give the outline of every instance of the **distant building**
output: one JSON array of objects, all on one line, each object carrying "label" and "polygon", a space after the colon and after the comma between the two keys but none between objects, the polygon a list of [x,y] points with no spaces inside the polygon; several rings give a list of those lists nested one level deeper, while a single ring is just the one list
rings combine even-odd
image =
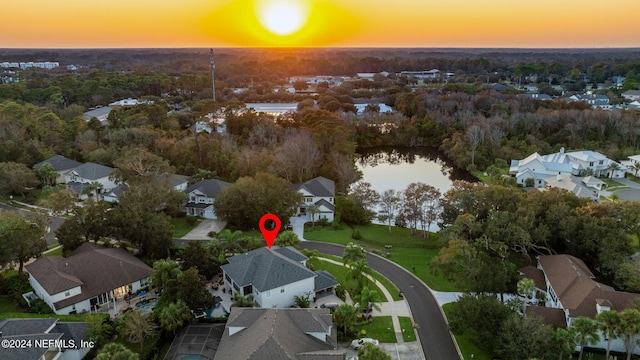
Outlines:
[{"label": "distant building", "polygon": [[640,101],[640,90],[629,90],[621,94],[623,98],[628,99],[634,101]]},{"label": "distant building", "polygon": [[31,68],[52,69],[59,67],[59,62],[0,62],[0,67],[7,68],[19,68],[23,70]]},{"label": "distant building", "polygon": [[544,94],[534,93],[530,93],[532,94],[526,94],[524,95],[532,99],[539,100],[544,100],[542,101],[549,100],[553,100],[553,99],[550,95]]},{"label": "distant building", "polygon": [[110,107],[114,109],[125,108],[130,108],[139,105],[149,104],[153,104],[153,101],[142,101],[135,99],[130,98],[126,99],[123,99],[109,104],[109,108]]},{"label": "distant building", "polygon": [[569,97],[567,101],[575,101],[584,102],[590,105],[594,108],[597,108],[606,110],[610,110],[612,107],[610,100],[607,96],[599,94],[577,94]]},{"label": "distant building", "polygon": [[95,109],[83,113],[82,118],[83,120],[88,122],[89,121],[94,117],[100,121],[101,123],[107,120],[110,113],[113,109],[108,106],[104,106],[106,107],[99,107]]},{"label": "distant building", "polygon": [[319,211],[315,214],[316,220],[325,219],[330,222],[334,222],[335,206],[335,181],[322,177],[317,177],[304,183],[293,185],[294,189],[303,195],[303,203],[299,206],[297,214],[299,216],[304,216],[310,219],[310,215],[308,214],[307,207],[311,205],[316,205]]},{"label": "distant building", "polygon": [[441,73],[440,70],[436,69],[430,69],[432,70],[418,71],[401,71],[398,76],[406,76],[410,78],[415,78],[419,80],[431,79],[435,79],[440,77]]},{"label": "distant building", "polygon": [[82,165],[82,163],[65,157],[60,155],[56,155],[52,157],[35,164],[35,166],[41,166],[46,163],[50,164],[53,168],[59,175],[56,180],[56,183],[64,184],[66,181],[64,174],[70,170]]},{"label": "distant building", "polygon": [[196,216],[208,219],[217,219],[214,209],[214,203],[215,199],[222,189],[231,185],[231,183],[215,179],[203,179],[186,189],[185,192],[187,195],[187,201],[185,208],[187,215]]}]

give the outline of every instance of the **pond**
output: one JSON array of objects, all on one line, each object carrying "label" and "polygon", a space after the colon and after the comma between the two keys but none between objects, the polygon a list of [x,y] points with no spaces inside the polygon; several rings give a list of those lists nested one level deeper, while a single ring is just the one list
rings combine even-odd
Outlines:
[{"label": "pond", "polygon": [[[398,191],[404,191],[410,183],[421,182],[435,187],[443,194],[451,188],[453,181],[458,180],[463,180],[476,183],[478,179],[465,170],[456,168],[454,164],[435,148],[411,148],[381,147],[358,150],[359,156],[356,161],[356,165],[363,175],[363,180],[370,183],[373,189],[380,193],[390,189]],[[374,219],[373,223],[381,223]],[[436,225],[431,225],[433,230]]]}]

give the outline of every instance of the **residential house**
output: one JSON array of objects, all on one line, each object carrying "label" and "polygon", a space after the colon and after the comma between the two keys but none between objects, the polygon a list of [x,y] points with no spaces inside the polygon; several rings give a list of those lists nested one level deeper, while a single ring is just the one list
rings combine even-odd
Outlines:
[{"label": "residential house", "polygon": [[232,309],[214,359],[235,359],[239,360],[250,359],[276,360],[285,359],[312,360],[344,360],[346,356],[345,350],[337,350],[337,332],[328,309],[264,309],[240,308],[236,307]]},{"label": "residential house", "polygon": [[185,192],[188,198],[185,207],[186,215],[196,216],[208,219],[217,219],[213,204],[215,199],[222,189],[231,185],[230,183],[215,179],[203,179],[186,189]]},{"label": "residential house", "polygon": [[406,76],[409,78],[415,78],[419,80],[431,79],[435,79],[440,78],[441,73],[440,70],[436,69],[430,69],[432,70],[418,71],[404,71],[400,72],[399,76]]},{"label": "residential house", "polygon": [[106,107],[99,107],[95,109],[86,112],[82,114],[82,119],[87,122],[91,120],[92,118],[96,118],[98,120],[102,123],[108,120],[108,117],[110,113],[113,109],[108,106],[104,106]]},{"label": "residential house", "polygon": [[550,95],[537,93],[529,93],[531,94],[526,94],[524,95],[532,99],[544,101],[549,100],[553,100],[553,99]]},{"label": "residential house", "polygon": [[138,99],[126,98],[128,99],[123,99],[109,104],[109,107],[114,108],[112,109],[129,108],[134,107],[138,105],[151,104],[153,104],[153,101],[137,100]]},{"label": "residential house", "polygon": [[294,188],[304,196],[303,202],[299,207],[297,213],[298,216],[307,216],[310,220],[310,216],[307,211],[307,206],[314,205],[318,207],[318,211],[315,215],[316,219],[326,219],[330,222],[333,222],[335,213],[335,181],[322,177],[317,177],[301,184],[295,184]]},{"label": "residential house", "polygon": [[544,179],[545,187],[548,188],[557,188],[564,189],[575,194],[577,197],[592,199],[590,200],[598,201],[600,196],[600,192],[606,183],[599,179],[593,176],[581,177],[577,177],[569,174],[567,175],[558,175],[554,177],[549,177]]},{"label": "residential house", "polygon": [[621,94],[623,98],[628,99],[634,101],[640,101],[640,90],[628,90]]},{"label": "residential house", "polygon": [[[0,336],[3,340],[30,342],[31,346],[22,347],[14,346],[0,346],[0,358],[4,360],[36,360],[45,359],[68,360],[80,360],[92,349],[81,341],[87,341],[87,330],[88,324],[84,322],[61,322],[55,318],[22,318],[18,319],[8,318],[0,321]],[[41,344],[47,346],[36,346]]]},{"label": "residential house", "polygon": [[64,183],[66,182],[64,174],[70,170],[82,165],[82,163],[65,157],[60,155],[56,155],[38,163],[34,166],[41,166],[46,163],[50,164],[53,168],[59,175],[56,179],[56,183]]},{"label": "residential house", "polygon": [[622,164],[609,159],[601,153],[588,150],[569,152],[565,152],[564,148],[560,148],[560,152],[547,155],[542,155],[535,153],[522,160],[512,160],[509,172],[511,176],[516,178],[516,182],[524,186],[528,178],[534,179],[534,186],[540,188],[545,187],[545,179],[556,176],[564,177],[567,175],[572,175],[576,176],[590,174],[598,177],[621,178],[625,176],[626,167]]},{"label": "residential house", "polygon": [[567,98],[568,101],[575,101],[584,102],[590,105],[594,108],[597,108],[607,110],[611,109],[612,105],[610,104],[610,100],[607,96],[599,94],[576,94]]},{"label": "residential house", "polygon": [[308,258],[292,247],[281,248],[274,245],[271,249],[264,247],[242,254],[233,256],[227,259],[229,263],[221,267],[224,277],[224,286],[230,294],[238,293],[243,296],[253,295],[254,300],[263,308],[286,308],[295,305],[295,296],[308,296],[312,302],[315,298],[334,293],[334,289],[339,284],[331,275],[325,272],[314,272],[306,267],[306,262]]},{"label": "residential house", "polygon": [[37,296],[50,306],[57,315],[98,311],[101,307],[109,309],[116,307],[116,301],[147,286],[151,268],[126,250],[118,248],[108,248],[85,242],[68,257],[56,256],[44,256],[25,266],[29,274],[29,282]]},{"label": "residential house", "polygon": [[[594,281],[595,277],[583,261],[573,256],[572,255],[550,255],[538,256],[537,269],[522,269],[521,273],[525,276],[534,280],[538,292],[542,293],[546,297],[545,306],[549,308],[559,309],[564,312],[567,326],[571,326],[574,319],[578,317],[586,317],[594,319],[596,315],[604,311],[612,310],[621,311],[628,307],[635,300],[640,298],[640,294],[636,294],[618,291],[607,285]],[[620,340],[614,339],[611,345],[611,350],[624,352],[625,348]],[[607,342],[602,339],[595,347],[606,348]]]},{"label": "residential house", "polygon": [[[188,176],[173,174],[161,175],[156,178],[157,181],[162,181],[166,179],[173,188],[178,191],[184,192],[187,188],[189,178]],[[111,189],[104,192],[103,196],[103,200],[105,201],[114,203],[119,201],[120,196],[127,188],[127,184],[119,184],[119,185]]]},{"label": "residential house", "polygon": [[82,199],[82,194],[84,187],[95,182],[101,184],[102,188],[99,193],[107,192],[117,186],[116,182],[109,177],[114,172],[114,168],[90,162],[78,166],[70,170],[65,173],[65,182],[69,188],[76,192]]}]

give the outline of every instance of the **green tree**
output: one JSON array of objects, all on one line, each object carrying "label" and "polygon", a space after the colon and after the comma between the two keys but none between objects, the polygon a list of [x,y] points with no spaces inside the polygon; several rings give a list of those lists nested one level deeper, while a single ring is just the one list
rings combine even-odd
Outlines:
[{"label": "green tree", "polygon": [[140,352],[142,352],[144,343],[144,339],[156,335],[157,327],[152,318],[151,313],[145,314],[139,311],[129,311],[121,318],[119,328],[122,335],[128,338],[131,343],[140,343]]},{"label": "green tree", "polygon": [[177,282],[177,298],[183,300],[189,308],[195,311],[198,310],[203,310],[209,308],[215,304],[215,300],[212,294],[208,290],[206,286],[207,285],[207,281],[204,276],[200,275],[196,268],[190,268],[182,273]]},{"label": "green tree", "polygon": [[99,201],[100,200],[99,195],[100,191],[104,188],[104,185],[96,181],[93,181],[87,185],[82,189],[82,193],[83,195],[92,196],[95,194],[95,201]]},{"label": "green tree", "polygon": [[171,301],[177,290],[177,283],[182,274],[179,263],[170,259],[158,260],[154,262],[150,275],[150,284],[152,288],[165,291],[163,292]]},{"label": "green tree", "polygon": [[175,335],[177,330],[190,321],[193,317],[190,308],[181,300],[177,300],[179,301],[170,303],[161,308],[158,317],[161,327],[164,331],[171,332]]},{"label": "green tree", "polygon": [[102,348],[95,358],[97,360],[139,360],[139,355],[133,352],[123,345],[119,343],[109,343]]},{"label": "green tree", "polygon": [[40,182],[43,187],[47,185],[52,186],[56,184],[56,179],[59,175],[50,163],[45,163],[42,165],[34,165],[33,170],[34,174]]},{"label": "green tree", "polygon": [[392,360],[393,358],[387,354],[381,349],[379,347],[372,344],[366,344],[358,349],[358,359],[365,360]]},{"label": "green tree", "polygon": [[358,285],[358,291],[361,291],[363,289],[364,285],[367,281],[366,274],[372,274],[372,270],[367,263],[366,259],[362,259],[360,260],[349,264],[350,268],[348,272],[347,271],[347,276],[356,280]]},{"label": "green tree", "polygon": [[627,352],[627,360],[630,360],[634,349],[636,347],[640,333],[640,310],[631,308],[619,313],[618,335],[624,344]]},{"label": "green tree", "polygon": [[526,310],[527,302],[534,297],[536,289],[535,284],[533,280],[526,278],[522,278],[524,279],[519,280],[517,284],[517,288],[518,294],[524,296],[522,312],[523,315],[526,315]]},{"label": "green tree", "polygon": [[304,294],[306,295],[302,295],[298,296],[299,295],[294,296],[294,302],[297,307],[302,308],[309,308],[310,306],[310,298],[309,300],[310,295],[308,294]]},{"label": "green tree", "polygon": [[360,246],[352,242],[348,243],[343,252],[343,256],[342,257],[344,266],[351,263],[357,262],[366,258],[364,251],[361,246]]},{"label": "green tree", "polygon": [[201,241],[190,241],[182,254],[183,263],[182,264],[182,269],[186,270],[190,268],[195,267],[201,275],[202,275],[207,279],[211,279],[220,270],[218,265],[212,260],[212,255],[211,250],[203,245]]},{"label": "green tree", "polygon": [[355,302],[359,304],[359,309],[364,312],[371,308],[380,311],[381,309],[379,304],[381,300],[380,298],[381,296],[377,290],[372,290],[367,287],[363,287],[358,295],[355,295],[353,299]]},{"label": "green tree", "polygon": [[572,330],[559,327],[555,331],[553,335],[553,340],[556,347],[559,353],[559,359],[562,360],[564,356],[571,358],[571,356],[575,351],[576,344],[576,340]]},{"label": "green tree", "polygon": [[257,227],[260,219],[265,213],[272,213],[276,215],[282,220],[288,219],[295,214],[297,208],[302,201],[302,195],[293,189],[285,180],[266,173],[259,173],[254,177],[242,177],[234,184],[223,189],[214,201],[216,215],[241,229],[251,229]]},{"label": "green tree", "polygon": [[56,215],[63,215],[69,213],[75,213],[76,207],[76,198],[68,188],[64,187],[50,194],[48,198],[45,201],[45,206],[49,208]]},{"label": "green tree", "polygon": [[617,332],[619,328],[620,324],[620,315],[614,310],[609,311],[604,311],[596,315],[596,321],[598,322],[599,328],[602,332],[604,336],[607,340],[607,346],[605,359],[609,359],[611,340],[617,337]]},{"label": "green tree", "polygon": [[600,339],[598,332],[598,324],[592,320],[588,318],[584,317],[579,317],[573,320],[572,327],[577,344],[580,348],[579,356],[578,360],[581,360],[585,346],[592,345],[596,344]]},{"label": "green tree", "polygon": [[379,206],[381,207],[381,211],[379,212],[378,219],[388,224],[388,233],[391,234],[391,225],[400,207],[401,203],[401,193],[395,191],[395,190],[390,189],[384,191],[380,196]]},{"label": "green tree", "polygon": [[300,240],[296,234],[292,231],[284,231],[280,233],[279,233],[275,241],[275,245],[282,247],[291,246],[296,247],[300,244]]},{"label": "green tree", "polygon": [[38,181],[33,171],[23,164],[14,162],[2,162],[0,165],[0,193],[7,195],[14,194],[21,194],[23,197],[26,190],[37,185]]},{"label": "green tree", "polygon": [[315,217],[320,211],[319,207],[317,205],[313,204],[306,206],[306,212],[311,216],[312,224],[312,229],[315,229]]},{"label": "green tree", "polygon": [[365,209],[367,213],[373,213],[373,209],[378,203],[380,198],[380,194],[375,190],[373,189],[371,184],[365,181],[361,180],[351,185],[349,193],[349,197],[351,197],[356,205],[360,206]]},{"label": "green tree", "polygon": [[13,260],[19,264],[18,272],[22,273],[23,267],[25,262],[32,258],[40,256],[47,248],[47,244],[44,238],[46,234],[46,216],[35,213],[28,212],[0,211],[0,251],[0,267],[4,266]]},{"label": "green tree", "polygon": [[241,295],[239,292],[235,292],[234,295],[233,300],[234,300],[231,306],[232,307],[253,307],[258,306],[258,304],[254,299],[253,295],[249,294],[245,296]]},{"label": "green tree", "polygon": [[344,336],[347,336],[349,331],[351,331],[357,320],[357,314],[356,310],[352,305],[348,304],[341,304],[334,310],[333,315],[333,320],[337,328],[342,328]]},{"label": "green tree", "polygon": [[634,170],[634,176],[637,177],[638,177],[638,171],[640,171],[640,162],[635,162],[631,165],[631,169]]},{"label": "green tree", "polygon": [[550,327],[545,325],[539,317],[531,316],[522,316],[518,314],[511,314],[504,322],[497,336],[496,354],[505,359],[531,359],[536,358],[540,359],[549,358],[553,353],[552,338],[553,340],[553,331]]}]

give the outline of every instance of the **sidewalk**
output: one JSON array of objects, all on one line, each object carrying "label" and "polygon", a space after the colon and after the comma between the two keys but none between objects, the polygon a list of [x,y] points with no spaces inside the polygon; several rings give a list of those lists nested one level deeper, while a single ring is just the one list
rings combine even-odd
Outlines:
[{"label": "sidewalk", "polygon": [[[378,285],[387,301],[386,303],[379,303],[380,307],[380,311],[374,310],[373,313],[374,316],[391,316],[395,334],[396,336],[397,344],[404,344],[404,341],[401,328],[398,317],[401,316],[411,317],[408,306],[405,300],[395,301],[389,291],[380,283],[375,280],[372,276],[365,274],[367,278],[377,285]],[[320,260],[343,266],[342,262],[335,261],[331,259],[320,257]]]}]

